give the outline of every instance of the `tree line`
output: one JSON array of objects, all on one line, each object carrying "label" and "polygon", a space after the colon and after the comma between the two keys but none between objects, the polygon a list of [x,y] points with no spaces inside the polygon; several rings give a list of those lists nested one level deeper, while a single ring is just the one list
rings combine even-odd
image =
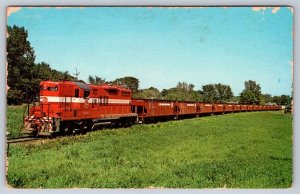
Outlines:
[{"label": "tree line", "polygon": [[[245,88],[240,94],[240,96],[234,96],[231,87],[228,85],[219,83],[203,85],[200,90],[195,90],[195,85],[184,82],[180,82],[174,87],[160,91],[156,87],[151,87],[147,89],[140,89],[139,84],[139,79],[131,76],[127,76],[110,81],[104,79],[97,75],[89,75],[88,79],[88,83],[96,85],[104,84],[121,85],[132,90],[133,96],[135,98],[160,99],[172,100],[201,101],[213,103],[230,103],[257,104],[274,103],[282,105],[288,105],[291,101],[290,95],[272,96],[269,94],[262,94],[260,85],[252,80],[245,81]],[[7,26],[8,37],[7,38],[7,54],[8,72],[7,83],[9,87],[7,94],[7,104],[19,104],[33,101],[39,94],[39,83],[44,80],[50,80],[55,81],[66,80],[84,82],[83,80],[78,80],[77,76],[72,76],[68,71],[62,72],[51,68],[50,65],[44,62],[39,63],[35,63],[35,53],[28,40],[28,31],[23,27],[13,26],[14,27]]]},{"label": "tree line", "polygon": [[253,104],[262,104],[275,103],[279,105],[290,105],[292,99],[289,95],[273,96],[269,94],[262,94],[260,84],[256,83],[256,81],[250,80],[244,82],[245,89],[238,96],[234,96],[231,87],[228,85],[219,83],[215,84],[208,84],[202,86],[201,90],[195,90],[195,85],[184,82],[179,82],[176,86],[169,89],[164,89],[161,91],[154,87],[152,87],[145,89],[139,89],[139,79],[134,77],[127,77],[119,78],[113,81],[107,81],[95,75],[95,76],[89,75],[89,83],[97,85],[105,84],[118,85],[131,89],[133,94],[133,98],[154,99],[176,100],[179,101],[200,101],[214,103],[230,103]]}]

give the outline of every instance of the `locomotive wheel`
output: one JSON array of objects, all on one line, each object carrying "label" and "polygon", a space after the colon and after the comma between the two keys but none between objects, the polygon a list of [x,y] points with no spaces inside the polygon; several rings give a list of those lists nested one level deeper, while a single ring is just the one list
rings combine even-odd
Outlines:
[{"label": "locomotive wheel", "polygon": [[83,135],[85,135],[87,132],[87,130],[85,129],[83,129],[79,132]]},{"label": "locomotive wheel", "polygon": [[36,130],[32,132],[32,136],[34,137],[38,137],[39,135],[39,134],[38,130]]},{"label": "locomotive wheel", "polygon": [[64,131],[63,131],[66,135],[70,135],[70,136],[74,134],[74,126],[73,128],[74,124],[73,122],[68,122],[65,124]]},{"label": "locomotive wheel", "polygon": [[73,128],[69,123],[64,130],[64,132],[65,134],[70,136],[73,135],[74,130],[73,129]]},{"label": "locomotive wheel", "polygon": [[66,128],[65,131],[66,134],[70,136],[74,135],[73,134],[73,130],[70,128]]},{"label": "locomotive wheel", "polygon": [[58,133],[54,132],[50,134],[50,138],[53,138],[57,137],[57,134]]},{"label": "locomotive wheel", "polygon": [[86,122],[82,122],[82,124],[80,126],[80,133],[84,135],[85,134],[87,133],[87,126]]}]

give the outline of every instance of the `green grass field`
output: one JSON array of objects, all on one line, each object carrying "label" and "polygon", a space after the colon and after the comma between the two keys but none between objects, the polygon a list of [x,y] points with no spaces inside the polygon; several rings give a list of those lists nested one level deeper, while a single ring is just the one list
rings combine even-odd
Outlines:
[{"label": "green grass field", "polygon": [[104,130],[91,132],[84,136],[62,137],[37,143],[17,144],[11,144],[8,149],[9,165],[7,178],[9,186],[21,188],[148,188],[218,188],[222,187],[231,188],[286,188],[291,187],[292,179],[292,120],[291,115],[285,115],[281,112],[250,112],[244,113],[230,114],[146,125],[136,125],[130,128],[122,129]]},{"label": "green grass field", "polygon": [[23,116],[27,109],[26,108],[26,104],[19,106],[7,106],[7,112],[6,110],[7,116],[7,132],[9,132],[8,137],[17,137],[21,136],[21,130],[23,126]]}]

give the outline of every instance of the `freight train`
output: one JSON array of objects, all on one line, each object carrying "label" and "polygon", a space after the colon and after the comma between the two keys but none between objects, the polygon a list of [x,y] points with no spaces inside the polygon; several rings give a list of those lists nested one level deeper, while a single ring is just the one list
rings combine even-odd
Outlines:
[{"label": "freight train", "polygon": [[219,114],[249,111],[258,111],[281,110],[281,106],[275,105],[256,105],[234,104],[210,103],[191,101],[181,101],[154,99],[133,99],[131,90],[125,88],[120,86],[114,86],[106,84],[100,85],[85,84],[80,82],[64,81],[57,82],[49,81],[42,81],[40,84],[39,102],[30,107],[28,105],[27,115],[24,119],[24,133],[29,133],[35,136],[53,136],[59,134],[66,134],[83,133],[95,129],[100,126],[107,125],[114,127],[125,126],[130,126],[136,123],[148,123],[162,121],[196,117],[207,114]]}]

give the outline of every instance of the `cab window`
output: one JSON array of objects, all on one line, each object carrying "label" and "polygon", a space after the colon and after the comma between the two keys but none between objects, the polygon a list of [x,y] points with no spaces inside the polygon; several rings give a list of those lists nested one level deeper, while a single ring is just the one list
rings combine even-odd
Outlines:
[{"label": "cab window", "polygon": [[90,91],[86,90],[84,92],[84,98],[85,98],[89,97]]},{"label": "cab window", "polygon": [[78,98],[79,96],[79,89],[75,89],[75,97]]},{"label": "cab window", "polygon": [[118,95],[118,90],[116,89],[109,89],[108,91],[109,95]]}]

